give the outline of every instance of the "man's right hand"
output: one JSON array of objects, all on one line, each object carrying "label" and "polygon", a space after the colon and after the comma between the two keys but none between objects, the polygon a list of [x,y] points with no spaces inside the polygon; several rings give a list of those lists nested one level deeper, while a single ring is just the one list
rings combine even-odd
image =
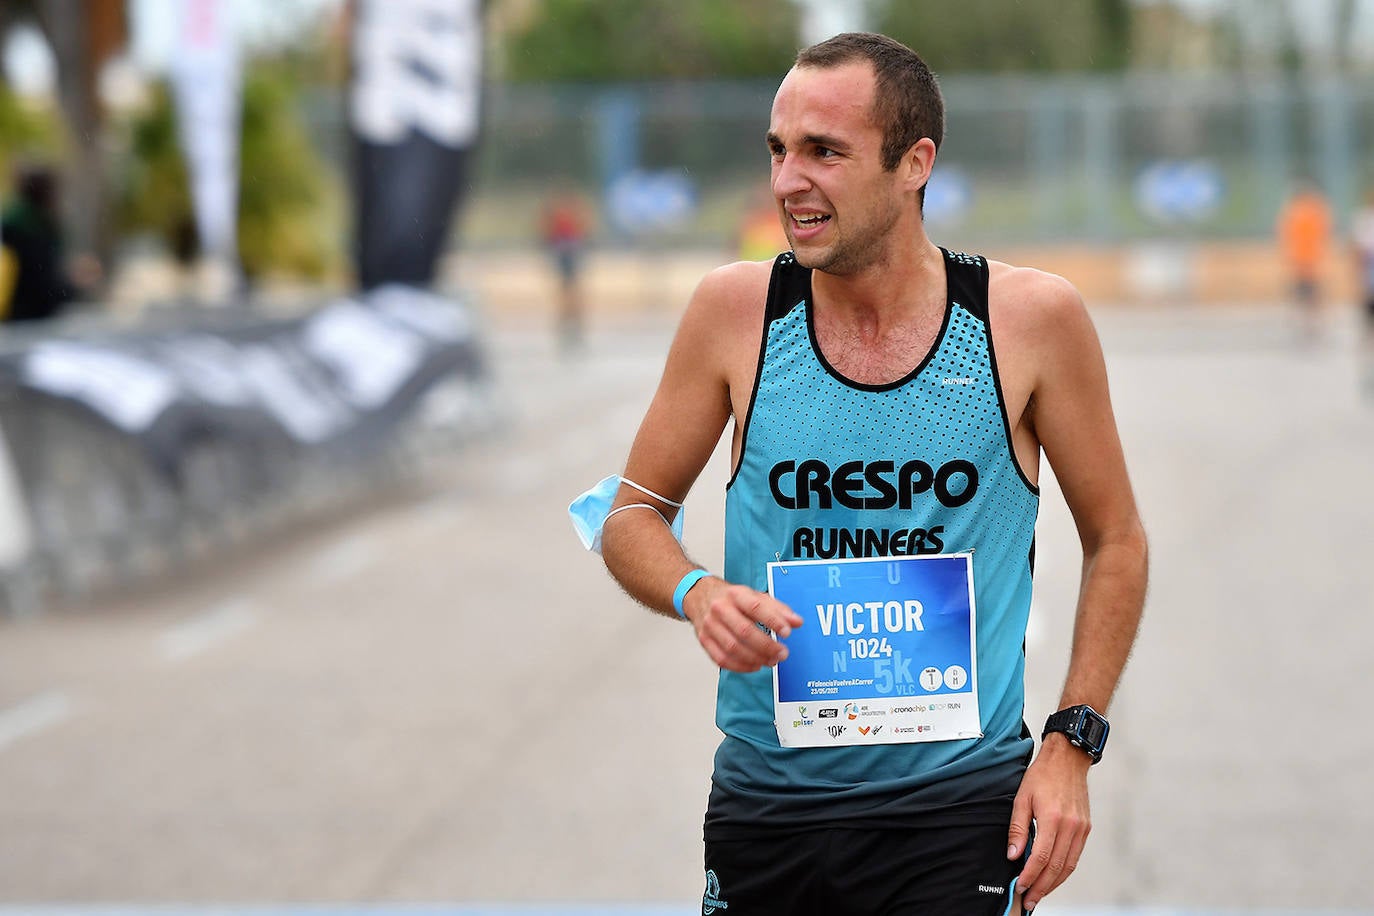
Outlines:
[{"label": "man's right hand", "polygon": [[802,618],[781,602],[766,594],[741,585],[733,585],[715,577],[706,577],[685,596],[684,612],[694,627],[699,643],[719,668],[740,673],[750,673],[768,666],[774,666],[787,657],[787,648],[779,641],[775,641],[760,625],[776,633],[779,639],[785,639],[794,628],[802,625]]}]

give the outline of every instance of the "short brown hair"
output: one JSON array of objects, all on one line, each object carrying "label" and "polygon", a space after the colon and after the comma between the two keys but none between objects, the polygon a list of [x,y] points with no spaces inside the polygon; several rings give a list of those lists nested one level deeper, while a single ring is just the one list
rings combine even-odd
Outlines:
[{"label": "short brown hair", "polygon": [[944,135],[944,103],[935,76],[917,53],[902,43],[883,35],[872,33],[843,33],[802,50],[794,61],[797,67],[831,68],[858,61],[870,62],[876,76],[873,115],[883,132],[881,159],[883,168],[888,171],[895,169],[909,148],[922,138],[930,138],[938,150]]}]

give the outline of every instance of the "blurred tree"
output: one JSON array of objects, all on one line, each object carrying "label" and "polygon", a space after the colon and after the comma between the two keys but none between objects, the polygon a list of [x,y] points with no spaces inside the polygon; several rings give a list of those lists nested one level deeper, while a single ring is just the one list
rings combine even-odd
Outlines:
[{"label": "blurred tree", "polygon": [[107,260],[112,239],[109,232],[105,172],[100,140],[105,118],[96,89],[97,75],[101,67],[125,42],[127,31],[125,0],[7,0],[0,4],[0,36],[10,25],[29,20],[41,30],[57,61],[57,96],[68,139],[64,147],[64,209],[74,250],[94,253]]},{"label": "blurred tree", "polygon": [[[297,111],[297,85],[285,69],[260,62],[246,71],[243,95],[238,240],[242,268],[250,278],[278,272],[317,279],[339,268],[342,256],[342,232],[338,230],[339,192],[332,173],[311,145]],[[130,123],[130,162],[120,196],[120,221],[123,231],[155,233],[174,251],[183,247],[192,209],[186,169],[176,130],[175,113],[167,88],[159,87],[149,108]]]},{"label": "blurred tree", "polygon": [[798,11],[790,0],[755,0],[746,4],[733,0],[676,0],[672,3],[645,3],[640,0],[542,0],[511,26],[503,50],[504,77],[515,82],[612,81],[664,79],[776,77],[789,68],[797,50]]},{"label": "blurred tree", "polygon": [[960,0],[955,14],[944,4],[902,2],[893,0],[880,9],[875,28],[914,47],[936,72],[1113,71],[1123,69],[1128,62],[1131,36],[1132,12],[1130,0],[998,0]]},{"label": "blurred tree", "polygon": [[34,106],[17,97],[10,89],[4,79],[0,76],[0,190],[7,188],[11,179],[14,165],[27,157],[57,158],[60,151],[60,130],[56,113],[49,109]]},{"label": "blurred tree", "polygon": [[[500,58],[505,78],[517,81],[607,81],[676,78],[774,78],[789,67],[798,47],[799,9],[791,0],[762,0],[747,4],[726,0],[680,0],[670,4],[644,3],[639,0],[524,0],[511,20]],[[874,28],[906,42],[919,51],[938,72],[1113,71],[1128,64],[1133,20],[1132,0],[961,0],[954,16],[946,5],[889,0],[874,4]]]},{"label": "blurred tree", "polygon": [[124,232],[152,232],[170,242],[189,219],[192,209],[185,164],[179,147],[170,93],[165,85],[157,85],[146,109],[131,119],[129,126],[129,161],[119,193],[117,216],[120,230]]},{"label": "blurred tree", "polygon": [[329,219],[331,203],[338,200],[337,176],[328,168],[312,145],[302,123],[295,84],[267,67],[251,70],[244,86],[238,244],[244,271],[250,275],[279,271],[319,279],[336,267],[342,255],[342,233],[329,233],[330,224],[337,230],[340,221]]}]

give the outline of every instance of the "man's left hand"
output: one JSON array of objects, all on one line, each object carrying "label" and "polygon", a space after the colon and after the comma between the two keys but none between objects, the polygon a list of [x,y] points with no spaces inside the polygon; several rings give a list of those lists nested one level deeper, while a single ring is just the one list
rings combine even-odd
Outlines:
[{"label": "man's left hand", "polygon": [[1029,840],[1032,821],[1035,826],[1035,834],[1028,861],[1017,881],[1017,889],[1023,893],[1023,907],[1030,910],[1065,881],[1076,868],[1091,828],[1086,775],[1092,760],[1085,752],[1072,746],[1062,734],[1050,734],[1026,773],[1014,802],[1009,835],[1008,858],[1014,859],[1023,854]]}]

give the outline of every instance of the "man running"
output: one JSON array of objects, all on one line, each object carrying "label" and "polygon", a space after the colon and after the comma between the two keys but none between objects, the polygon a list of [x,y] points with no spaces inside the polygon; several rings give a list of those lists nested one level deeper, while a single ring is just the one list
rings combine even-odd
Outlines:
[{"label": "man running", "polygon": [[[1003,914],[1033,907],[1074,871],[1090,829],[1087,770],[1104,752],[1107,711],[1137,631],[1146,585],[1147,551],[1111,406],[1102,350],[1080,295],[1060,277],[941,249],[924,232],[921,204],[943,134],[943,102],[933,75],[914,51],[881,35],[843,34],[802,51],[775,95],[767,137],[773,195],[792,250],[769,262],[740,262],[718,269],[701,281],[681,321],[659,385],[632,448],[601,544],[607,567],[631,596],[660,613],[685,617],[720,673],[716,722],[722,731],[705,821],[707,884],[703,914]],[[1029,612],[1041,454],[1049,461],[1077,525],[1085,555],[1071,659],[1058,713],[1046,725],[1040,751],[1023,720],[1024,637]],[[687,557],[668,524],[730,424],[733,474],[727,489],[725,569],[711,574]]]}]

